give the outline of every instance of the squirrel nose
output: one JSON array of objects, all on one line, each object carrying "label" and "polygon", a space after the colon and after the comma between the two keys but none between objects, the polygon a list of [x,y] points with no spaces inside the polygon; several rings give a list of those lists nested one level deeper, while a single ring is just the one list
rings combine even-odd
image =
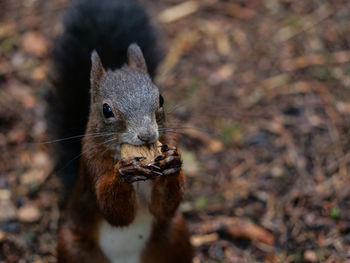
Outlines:
[{"label": "squirrel nose", "polygon": [[153,139],[154,135],[149,133],[140,133],[137,137],[143,142],[148,143]]}]

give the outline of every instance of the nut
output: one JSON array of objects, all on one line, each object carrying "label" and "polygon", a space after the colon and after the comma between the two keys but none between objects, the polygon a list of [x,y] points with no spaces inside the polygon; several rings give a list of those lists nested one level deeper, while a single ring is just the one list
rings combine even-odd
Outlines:
[{"label": "nut", "polygon": [[158,140],[156,143],[148,145],[137,146],[128,144],[122,144],[121,149],[121,158],[143,157],[147,158],[143,162],[148,163],[152,161],[152,159],[161,154],[160,147],[162,145]]}]

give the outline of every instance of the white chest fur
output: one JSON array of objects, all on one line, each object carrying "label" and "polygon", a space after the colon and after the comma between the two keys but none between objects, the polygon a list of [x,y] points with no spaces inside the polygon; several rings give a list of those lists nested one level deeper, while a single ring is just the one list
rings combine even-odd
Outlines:
[{"label": "white chest fur", "polygon": [[134,184],[134,188],[137,194],[137,201],[139,209],[133,222],[126,227],[114,227],[104,220],[101,224],[99,234],[99,244],[102,251],[108,260],[112,263],[139,263],[141,254],[150,236],[152,228],[152,222],[153,218],[151,214],[148,210],[148,205],[150,198],[151,185],[149,181],[144,182],[138,182]]},{"label": "white chest fur", "polygon": [[136,216],[134,220],[129,226],[125,227],[114,227],[104,220],[101,225],[99,235],[99,241],[100,247],[107,259],[112,263],[139,263],[141,254],[149,238],[151,233],[152,223],[152,218],[151,214],[147,211],[140,210]]}]

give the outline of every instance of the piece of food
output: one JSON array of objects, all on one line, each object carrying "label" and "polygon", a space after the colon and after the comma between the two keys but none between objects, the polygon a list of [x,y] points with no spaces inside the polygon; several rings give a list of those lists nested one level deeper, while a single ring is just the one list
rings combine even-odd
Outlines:
[{"label": "piece of food", "polygon": [[144,163],[148,163],[152,161],[155,157],[161,154],[161,147],[159,146],[163,145],[158,141],[156,143],[148,145],[138,146],[127,144],[122,144],[121,149],[121,158],[143,157],[146,157],[143,161]]}]

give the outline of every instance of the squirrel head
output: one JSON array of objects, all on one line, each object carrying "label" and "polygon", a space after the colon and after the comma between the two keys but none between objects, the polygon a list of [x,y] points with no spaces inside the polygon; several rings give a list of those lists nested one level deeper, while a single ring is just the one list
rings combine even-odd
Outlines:
[{"label": "squirrel head", "polygon": [[158,87],[153,83],[147,71],[146,63],[142,52],[137,44],[131,44],[128,48],[127,53],[128,63],[121,68],[116,70],[105,70],[99,57],[96,51],[92,51],[91,60],[92,64],[90,77],[91,87],[91,99],[90,112],[88,126],[88,133],[103,133],[106,135],[98,138],[102,141],[110,140],[107,145],[116,150],[121,143],[126,143],[134,145],[142,145],[156,142],[159,136],[158,127],[163,124],[165,116],[163,106],[163,97],[160,95]]}]

